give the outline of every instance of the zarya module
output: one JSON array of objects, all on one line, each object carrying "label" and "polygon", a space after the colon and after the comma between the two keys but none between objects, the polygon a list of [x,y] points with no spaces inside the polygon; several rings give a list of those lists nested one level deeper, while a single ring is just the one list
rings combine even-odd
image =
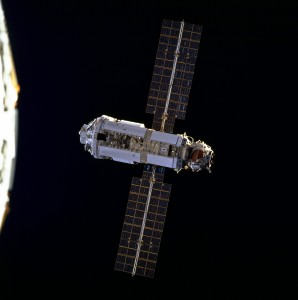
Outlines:
[{"label": "zarya module", "polygon": [[204,169],[210,172],[214,151],[201,140],[196,141],[185,134],[173,134],[175,119],[185,119],[189,96],[201,34],[202,26],[188,23],[183,21],[163,20],[146,109],[147,113],[153,114],[153,122],[151,130],[142,124],[118,119],[103,115],[84,125],[80,131],[80,142],[85,145],[85,150],[98,159],[109,159],[130,164],[145,164],[141,178],[133,176],[115,264],[115,270],[128,273],[153,278],[154,274],[171,190],[171,184],[163,182],[165,169],[169,168],[178,172],[183,169],[191,170],[197,172]]},{"label": "zarya module", "polygon": [[170,168],[178,172],[182,169],[190,169],[195,172],[205,169],[210,172],[213,152],[210,146],[199,140],[195,142],[193,138],[189,137],[185,134],[173,134],[156,130],[145,128],[144,124],[117,119],[104,115],[83,126],[80,131],[80,142],[85,145],[85,150],[90,152],[96,159],[109,159],[130,164],[145,163]]}]

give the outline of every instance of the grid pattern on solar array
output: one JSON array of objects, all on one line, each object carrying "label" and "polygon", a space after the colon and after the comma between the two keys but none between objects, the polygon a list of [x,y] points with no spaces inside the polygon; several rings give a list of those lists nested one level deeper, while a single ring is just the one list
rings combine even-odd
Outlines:
[{"label": "grid pattern on solar array", "polygon": [[[173,133],[173,130],[175,121],[175,117],[169,116],[167,116],[167,118],[165,122],[164,128],[164,132]],[[152,127],[152,129],[160,131],[161,130],[162,116],[163,115],[158,114],[154,114],[153,122]]]},{"label": "grid pattern on solar array", "polygon": [[142,175],[142,179],[144,179],[149,180],[152,175],[153,166],[155,169],[155,173],[154,177],[156,182],[163,182],[165,170],[165,167],[158,166],[154,166],[149,164],[145,164],[144,167],[143,173]]},{"label": "grid pattern on solar array", "polygon": [[[135,274],[153,278],[161,240],[170,193],[171,185],[160,182],[154,182],[151,197],[146,220],[139,257]],[[115,270],[132,273],[140,235],[150,183],[148,179],[133,177],[123,226],[120,241],[118,252],[115,265]]]},{"label": "grid pattern on solar array", "polygon": [[[167,112],[169,116],[165,126],[165,132],[172,132],[174,124],[175,118],[184,119],[186,112],[190,90],[201,36],[202,26],[186,23],[184,25],[177,63]],[[147,113],[155,114],[152,128],[160,131],[161,117],[164,111],[172,72],[176,48],[177,46],[181,22],[167,20],[163,20],[153,73],[148,99],[146,109]]]}]

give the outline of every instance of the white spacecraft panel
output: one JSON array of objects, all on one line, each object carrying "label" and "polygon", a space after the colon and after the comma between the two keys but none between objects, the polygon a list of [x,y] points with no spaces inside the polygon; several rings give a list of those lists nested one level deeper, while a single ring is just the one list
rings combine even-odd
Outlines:
[{"label": "white spacecraft panel", "polygon": [[159,156],[161,155],[148,154],[147,157],[147,163],[155,165],[164,166],[164,167],[173,168],[175,169],[177,165],[177,158],[175,157]]},{"label": "white spacecraft panel", "polygon": [[173,145],[175,145],[180,146],[182,142],[182,137],[175,134],[171,134],[169,133],[157,131],[153,131],[151,136],[151,140],[163,142]]},{"label": "white spacecraft panel", "polygon": [[8,34],[6,26],[5,17],[3,10],[1,0],[0,2],[0,230],[9,209],[9,193],[13,185],[16,158],[17,136],[17,127],[18,115],[17,104],[19,88],[15,71],[13,58]]},{"label": "white spacecraft panel", "polygon": [[120,122],[118,123],[125,124],[137,127],[143,127],[143,128],[145,127],[144,124],[130,121],[125,120],[121,120],[117,122]]},{"label": "white spacecraft panel", "polygon": [[104,130],[108,130],[116,132],[123,134],[131,135],[135,136],[144,137],[147,129],[145,127],[144,129],[144,124],[134,123],[136,124],[129,124],[129,122],[122,122],[124,121],[116,122],[112,121],[108,121],[103,125],[102,129]]},{"label": "white spacecraft panel", "polygon": [[100,146],[99,149],[99,155],[103,156],[107,156],[113,158],[113,160],[130,163],[136,162],[140,162],[140,153],[129,151],[121,149],[112,148],[110,147]]}]

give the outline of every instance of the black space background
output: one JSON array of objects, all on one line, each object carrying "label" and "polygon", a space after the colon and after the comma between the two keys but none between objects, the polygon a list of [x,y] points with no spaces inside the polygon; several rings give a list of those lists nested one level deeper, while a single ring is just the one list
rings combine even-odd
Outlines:
[{"label": "black space background", "polygon": [[[0,270],[0,299],[113,299],[117,297],[124,299],[298,299],[297,249],[297,196],[289,190],[295,183],[289,169],[293,147],[289,146],[296,133],[288,134],[289,129],[294,128],[295,112],[290,106],[297,100],[297,64],[298,8],[288,2],[272,2],[268,5],[247,3],[235,4],[210,1],[153,2],[77,1],[31,1],[3,0],[21,92],[19,98],[19,142],[15,184],[11,200],[11,211],[1,235]],[[204,25],[186,120],[176,121],[175,132],[188,134],[211,145],[216,155],[212,173],[202,172],[198,174],[166,172],[165,182],[172,184],[172,192],[154,279],[134,277],[113,270],[132,176],[141,176],[142,167],[95,159],[83,150],[78,133],[82,125],[103,114],[122,119],[144,123],[149,128],[152,123],[152,116],[144,114],[155,58],[162,18],[178,20]]]}]

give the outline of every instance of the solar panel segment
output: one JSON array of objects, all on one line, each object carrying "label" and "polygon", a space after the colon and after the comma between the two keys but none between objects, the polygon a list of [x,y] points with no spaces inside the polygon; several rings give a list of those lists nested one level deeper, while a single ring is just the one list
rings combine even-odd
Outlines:
[{"label": "solar panel segment", "polygon": [[[164,168],[157,169],[157,178],[153,185],[151,196],[145,221],[144,233],[141,237],[141,228],[145,212],[146,201],[148,200],[148,195],[150,183],[148,175],[152,174],[150,170],[151,166],[147,165],[144,170],[142,178],[133,177],[123,226],[120,241],[117,257],[116,256],[115,270],[132,273],[136,258],[137,262],[135,274],[148,277],[153,277],[157,260],[164,224],[166,216],[167,208],[170,195],[171,185],[162,182],[162,178],[164,173]],[[138,242],[141,245],[139,255],[137,258]]]},{"label": "solar panel segment", "polygon": [[[185,117],[192,80],[201,36],[202,26],[187,23],[168,20],[163,20],[160,36],[149,94],[146,108],[146,112],[154,115],[153,125],[152,128],[156,130],[161,130],[162,117],[164,113],[168,115],[165,124],[164,131],[169,132],[173,132],[175,118],[180,119],[185,119]],[[180,30],[182,34],[178,52],[176,54]],[[172,85],[170,89],[170,81],[172,72],[174,76]],[[168,110],[165,112],[167,97],[169,100]],[[178,56],[174,71],[174,63],[175,55]]]},{"label": "solar panel segment", "polygon": [[[165,168],[160,166],[155,166],[155,175],[154,173],[155,178],[155,182],[163,182],[163,180],[165,172]],[[143,171],[142,178],[145,179],[149,180],[152,175],[152,172],[153,166],[149,164],[145,164],[147,165],[144,165],[144,169]]]}]

